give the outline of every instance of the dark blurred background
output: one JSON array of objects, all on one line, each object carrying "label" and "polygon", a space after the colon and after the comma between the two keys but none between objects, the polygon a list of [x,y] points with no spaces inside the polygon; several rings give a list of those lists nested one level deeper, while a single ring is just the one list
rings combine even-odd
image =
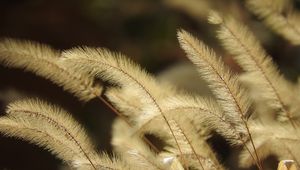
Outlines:
[{"label": "dark blurred background", "polygon": [[[259,22],[256,17],[247,12],[242,0],[110,0],[0,0],[0,38],[8,37],[13,38],[31,40],[51,45],[54,48],[62,50],[82,45],[107,48],[124,53],[152,73],[157,75],[179,63],[186,62],[187,60],[176,39],[176,33],[179,28],[183,28],[193,33],[215,49],[217,53],[223,56],[226,63],[236,71],[240,71],[228,55],[219,46],[214,36],[215,28],[208,25],[206,21],[207,12],[211,9],[215,9],[233,15],[251,27],[259,38],[268,52],[272,55],[282,71],[291,81],[295,81],[300,71],[300,48],[293,46],[281,38],[275,35]],[[5,112],[5,105],[15,96],[37,96],[60,106],[72,113],[88,130],[90,134],[94,139],[99,150],[111,153],[110,138],[111,124],[115,116],[107,107],[97,100],[93,100],[83,105],[74,97],[52,83],[31,73],[16,69],[10,69],[0,66],[0,115]],[[61,168],[61,162],[48,152],[36,146],[23,141],[5,137],[0,137],[0,169],[41,169],[46,170]],[[226,157],[227,149],[220,151],[222,157]],[[294,5],[299,8],[299,1],[295,0]],[[216,149],[224,148],[226,144],[221,147],[217,144]],[[182,88],[186,88],[183,83]],[[178,75],[178,79],[182,78]]]}]

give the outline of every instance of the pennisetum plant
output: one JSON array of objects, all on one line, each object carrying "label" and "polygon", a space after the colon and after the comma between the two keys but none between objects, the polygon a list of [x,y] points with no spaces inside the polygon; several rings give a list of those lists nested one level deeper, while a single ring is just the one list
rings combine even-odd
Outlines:
[{"label": "pennisetum plant", "polygon": [[[249,168],[255,166],[259,170],[265,169],[264,160],[271,155],[276,156],[280,160],[291,160],[280,162],[278,169],[290,169],[299,167],[300,156],[299,105],[300,99],[298,95],[300,86],[287,81],[280,73],[271,58],[264,50],[252,32],[244,25],[231,17],[222,17],[216,12],[211,12],[208,19],[210,23],[218,27],[217,36],[225,50],[229,52],[245,72],[239,75],[232,72],[215,53],[212,49],[186,31],[178,30],[178,39],[181,46],[197,69],[201,77],[206,80],[215,98],[206,98],[177,90],[172,84],[163,83],[123,55],[101,48],[80,47],[60,52],[45,45],[32,42],[9,39],[3,39],[0,43],[0,62],[7,67],[24,69],[50,80],[76,96],[84,103],[96,97],[102,101],[120,117],[114,121],[112,133],[113,137],[111,143],[114,149],[115,155],[111,156],[97,151],[82,127],[65,111],[40,99],[27,99],[12,102],[7,106],[6,115],[0,118],[0,132],[4,135],[17,137],[45,148],[62,160],[71,168],[80,169],[169,169],[178,170],[183,169],[220,170],[228,168],[218,158],[216,152],[207,141],[216,132],[229,142],[232,146],[241,148],[240,154],[235,155],[241,168]],[[266,25],[295,45],[300,45],[300,17],[293,13],[283,0],[248,0],[247,4],[250,10],[261,18]],[[152,143],[145,134],[151,134],[163,141],[162,146]],[[101,84],[95,79],[101,79],[106,85]]]}]

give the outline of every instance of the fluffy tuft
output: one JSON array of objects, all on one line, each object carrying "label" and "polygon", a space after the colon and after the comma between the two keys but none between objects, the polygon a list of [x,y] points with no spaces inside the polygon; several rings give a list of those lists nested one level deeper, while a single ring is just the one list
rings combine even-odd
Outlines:
[{"label": "fluffy tuft", "polygon": [[[270,108],[276,111],[278,119],[282,121],[290,121],[293,125],[293,119],[296,119],[300,116],[296,114],[299,112],[296,108],[289,105],[295,98],[293,94],[293,86],[287,81],[284,78],[279,72],[275,65],[271,59],[271,57],[267,55],[253,34],[245,27],[232,18],[224,19],[223,18],[223,22],[219,24],[218,38],[220,39],[224,48],[234,56],[234,58],[239,64],[247,73],[248,82],[250,82],[250,85],[255,87],[255,90],[258,91],[259,96],[263,98]],[[290,112],[295,109],[294,113]]]},{"label": "fluffy tuft", "polygon": [[98,154],[95,150],[90,139],[88,138],[86,133],[80,125],[67,113],[63,110],[39,100],[27,99],[28,100],[17,101],[9,105],[7,109],[7,115],[0,118],[0,132],[8,136],[17,137],[30,142],[36,144],[49,150],[55,155],[70,165],[77,167],[85,166],[91,169],[98,169],[95,167],[110,167],[113,169],[119,165],[116,163],[110,163],[107,156]]},{"label": "fluffy tuft", "polygon": [[39,76],[43,77],[50,80],[56,84],[63,87],[66,90],[72,93],[76,96],[81,100],[86,102],[93,98],[100,95],[102,91],[102,86],[98,83],[94,82],[94,79],[85,74],[81,74],[76,71],[71,67],[66,67],[65,64],[60,60],[61,52],[55,50],[45,45],[37,43],[27,41],[23,41],[10,39],[5,39],[0,42],[0,62],[4,64],[5,66],[15,68],[20,68],[34,73]]},{"label": "fluffy tuft", "polygon": [[275,32],[283,37],[295,45],[299,45],[300,43],[300,25],[299,21],[300,17],[299,14],[297,14],[292,10],[290,5],[287,0],[247,0],[247,5],[250,10],[256,15],[263,20],[264,23]]}]

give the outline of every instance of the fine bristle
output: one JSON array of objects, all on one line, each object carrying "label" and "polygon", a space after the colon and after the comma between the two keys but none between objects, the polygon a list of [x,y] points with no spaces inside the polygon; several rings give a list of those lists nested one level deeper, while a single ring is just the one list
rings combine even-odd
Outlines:
[{"label": "fine bristle", "polygon": [[53,49],[46,45],[41,44],[32,42],[9,39],[5,39],[0,42],[0,62],[8,67],[16,68],[20,68],[34,73],[39,76],[43,77],[52,81],[66,90],[72,93],[76,96],[81,100],[86,102],[93,98],[100,95],[102,91],[102,87],[99,83],[95,83],[93,77],[90,77],[86,74],[81,74],[76,71],[71,67],[66,67],[61,58],[61,52]]},{"label": "fine bristle", "polygon": [[8,136],[12,136],[20,138],[41,146],[49,150],[54,154],[66,162],[80,168],[80,162],[85,162],[85,166],[91,169],[96,169],[96,167],[113,167],[117,166],[104,160],[107,160],[106,155],[102,156],[97,153],[83,128],[67,113],[63,110],[39,100],[33,99],[25,99],[27,100],[18,101],[11,103],[8,107],[6,116],[0,119],[0,132]]},{"label": "fine bristle", "polygon": [[283,37],[295,45],[299,45],[300,43],[300,25],[299,21],[300,19],[300,15],[291,9],[289,2],[290,1],[284,0],[247,0],[247,5],[250,10],[256,15],[263,20],[264,23],[275,32]]}]

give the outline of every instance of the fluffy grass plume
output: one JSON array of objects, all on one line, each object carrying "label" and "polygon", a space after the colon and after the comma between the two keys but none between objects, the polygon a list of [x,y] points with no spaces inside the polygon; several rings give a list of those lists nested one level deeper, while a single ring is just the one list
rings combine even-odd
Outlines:
[{"label": "fluffy grass plume", "polygon": [[4,39],[0,41],[0,59],[1,63],[8,67],[24,69],[24,70],[32,72],[39,76],[43,77],[50,80],[56,84],[63,87],[66,90],[72,93],[76,96],[83,101],[87,101],[100,95],[102,91],[102,86],[98,83],[94,82],[94,79],[85,74],[81,74],[76,71],[71,67],[66,67],[66,65],[62,63],[61,58],[61,52],[53,49],[46,45],[33,42],[17,40],[9,39]]}]

